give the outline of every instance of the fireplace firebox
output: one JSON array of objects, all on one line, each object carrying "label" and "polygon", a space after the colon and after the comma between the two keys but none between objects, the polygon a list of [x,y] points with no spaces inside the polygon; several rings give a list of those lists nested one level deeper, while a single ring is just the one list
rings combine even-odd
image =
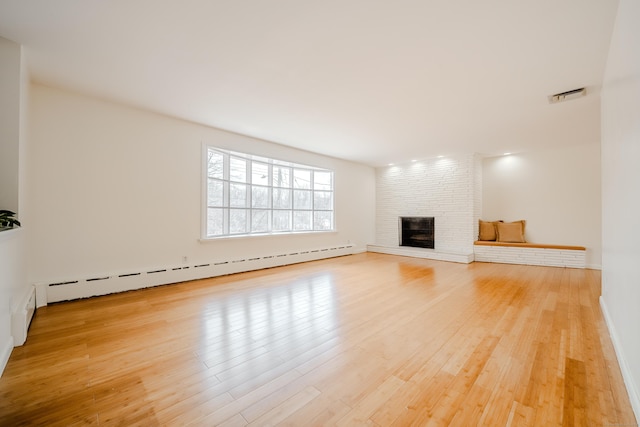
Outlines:
[{"label": "fireplace firebox", "polygon": [[435,249],[435,221],[434,217],[399,217],[399,234],[400,246],[404,246],[424,248]]}]

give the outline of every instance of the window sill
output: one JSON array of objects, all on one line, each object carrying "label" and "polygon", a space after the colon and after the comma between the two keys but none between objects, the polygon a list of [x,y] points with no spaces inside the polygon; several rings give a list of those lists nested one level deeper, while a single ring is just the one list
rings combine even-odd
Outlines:
[{"label": "window sill", "polygon": [[325,231],[304,231],[294,232],[272,233],[251,234],[235,235],[215,237],[202,237],[198,240],[202,243],[210,243],[218,241],[238,240],[247,239],[263,238],[278,237],[304,235],[332,234],[338,233],[337,230],[329,230]]}]

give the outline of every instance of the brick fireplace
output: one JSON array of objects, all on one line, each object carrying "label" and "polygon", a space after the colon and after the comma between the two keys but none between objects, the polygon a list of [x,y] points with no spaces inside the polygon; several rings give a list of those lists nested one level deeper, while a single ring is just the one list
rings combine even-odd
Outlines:
[{"label": "brick fireplace", "polygon": [[[376,243],[368,246],[368,250],[464,262],[472,262],[474,249],[473,244],[477,236],[477,225],[482,209],[482,176],[481,157],[474,154],[435,158],[376,169]],[[399,217],[433,217],[437,226],[434,231],[434,249],[404,247],[399,240],[398,229],[398,221]]]}]

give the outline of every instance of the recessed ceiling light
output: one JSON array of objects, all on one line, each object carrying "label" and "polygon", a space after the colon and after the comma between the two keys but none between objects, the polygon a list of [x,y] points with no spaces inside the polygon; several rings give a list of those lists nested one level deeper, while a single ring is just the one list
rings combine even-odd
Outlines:
[{"label": "recessed ceiling light", "polygon": [[507,156],[513,154],[509,152],[506,152],[502,154],[505,156]]},{"label": "recessed ceiling light", "polygon": [[417,160],[416,159],[412,159],[411,162],[416,162]]},{"label": "recessed ceiling light", "polygon": [[440,155],[438,156],[436,157],[438,158],[444,158],[444,155]]},{"label": "recessed ceiling light", "polygon": [[393,163],[389,163],[388,166],[392,166],[395,164]]}]

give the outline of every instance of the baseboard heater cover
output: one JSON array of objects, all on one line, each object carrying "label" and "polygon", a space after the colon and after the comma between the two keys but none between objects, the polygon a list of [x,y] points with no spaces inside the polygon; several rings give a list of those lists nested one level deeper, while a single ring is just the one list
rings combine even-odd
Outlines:
[{"label": "baseboard heater cover", "polygon": [[94,275],[86,279],[75,279],[54,281],[49,283],[39,283],[35,285],[37,306],[41,307],[51,303],[97,296],[162,285],[269,268],[353,254],[355,245],[351,244],[347,244],[331,247],[283,254],[269,255],[244,259],[214,260],[204,263],[200,262],[194,265],[170,266],[134,272]]},{"label": "baseboard heater cover", "polygon": [[26,340],[27,332],[36,309],[36,295],[35,288],[31,287],[25,297],[12,314],[12,331],[14,346],[18,346],[23,345]]}]

